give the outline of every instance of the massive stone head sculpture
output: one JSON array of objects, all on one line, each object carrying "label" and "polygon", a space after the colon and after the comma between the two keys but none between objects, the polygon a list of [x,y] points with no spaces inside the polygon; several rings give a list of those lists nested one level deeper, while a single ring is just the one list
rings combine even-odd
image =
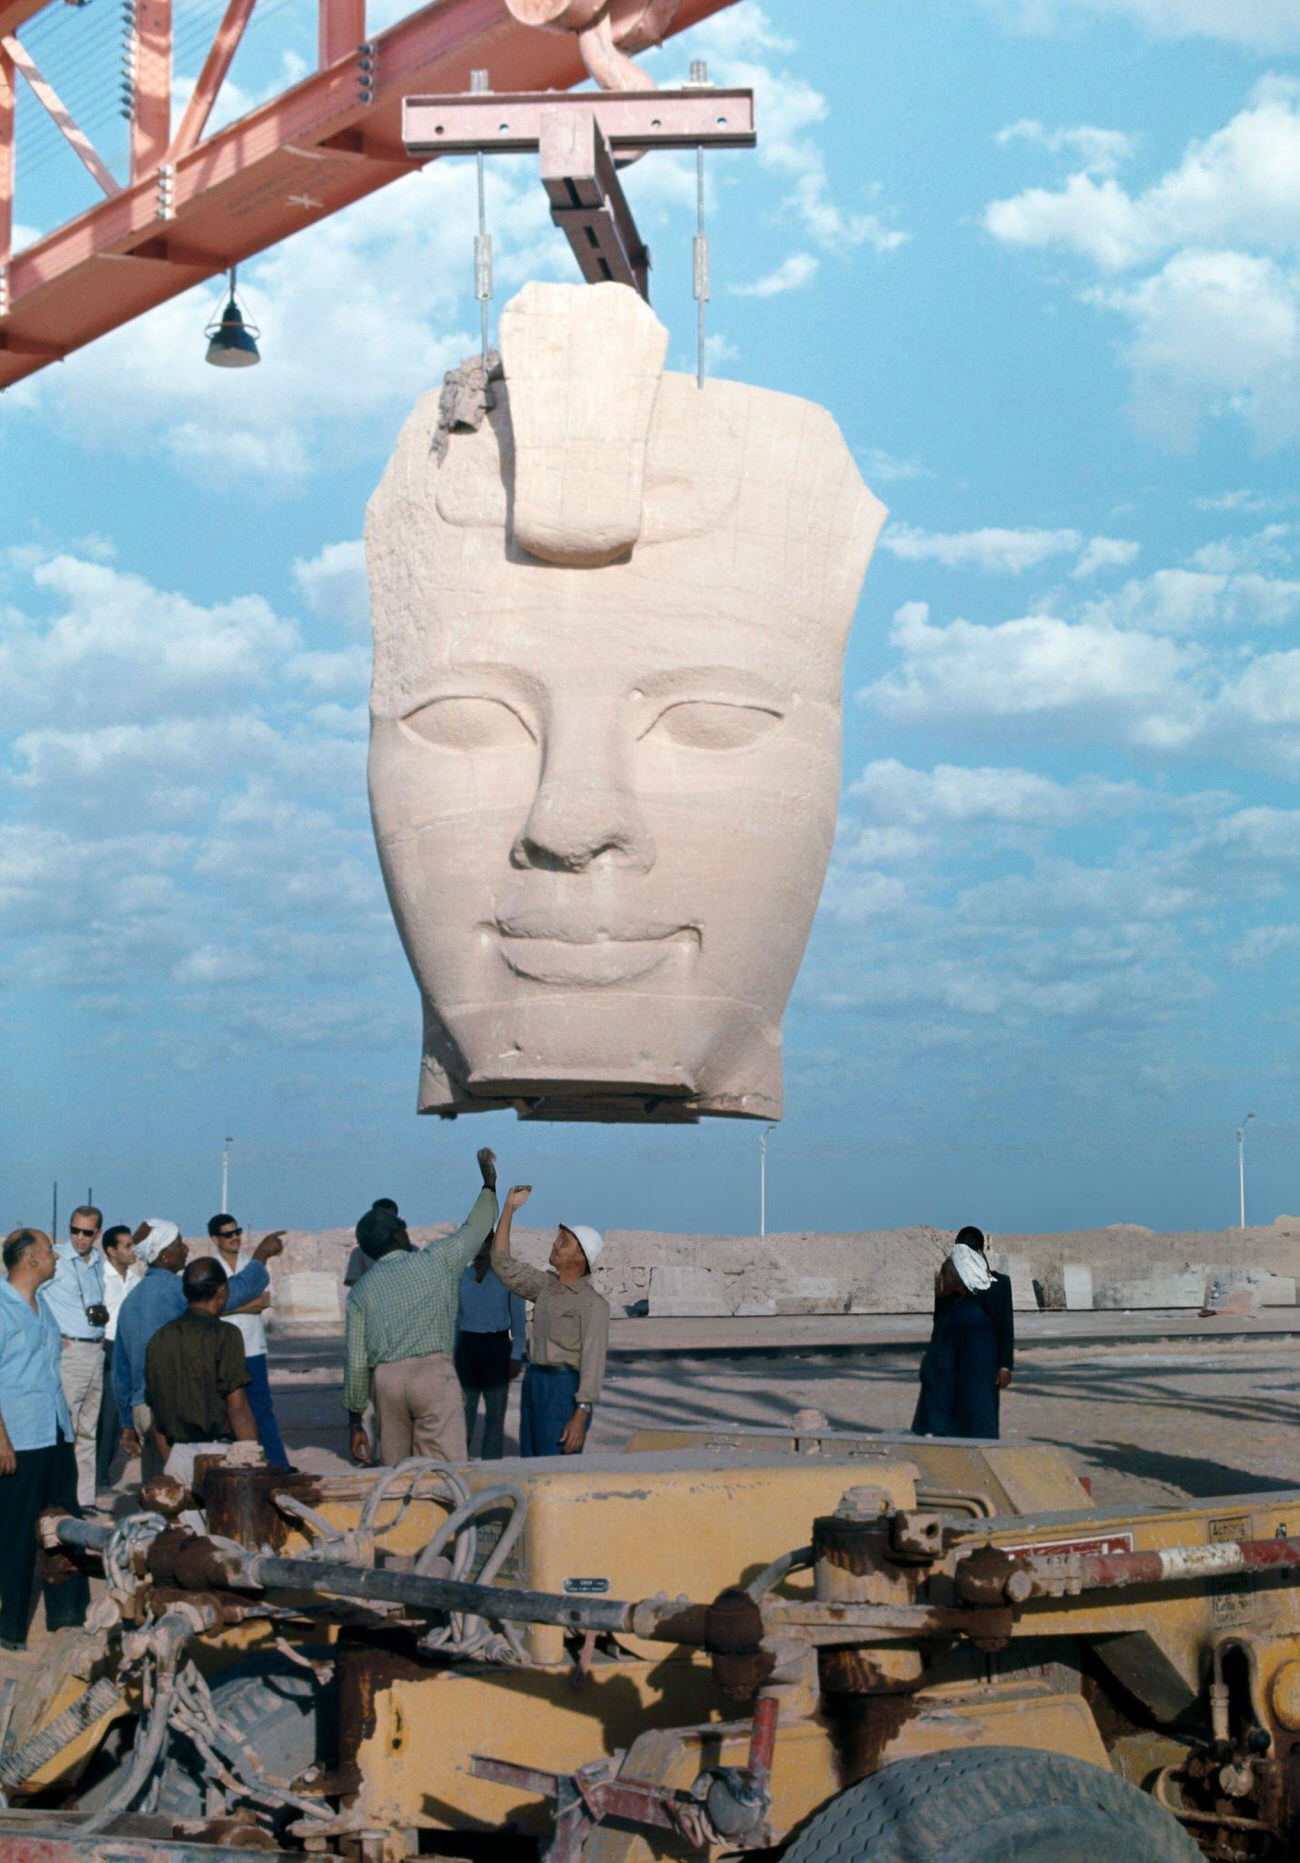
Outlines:
[{"label": "massive stone head sculpture", "polygon": [[666,1120],[721,1114],[774,1118],[781,1113],[780,1020],[804,950],[831,848],[839,786],[841,662],[849,621],[885,511],[865,487],[833,419],[820,407],[776,392],[662,372],[667,333],[627,287],[530,285],[502,313],[500,380],[477,429],[461,430],[445,396],[425,395],[407,422],[368,512],[367,545],[375,648],[370,761],[371,810],[388,894],[425,1005],[420,1110],[448,1114],[514,1105],[524,1116]]}]

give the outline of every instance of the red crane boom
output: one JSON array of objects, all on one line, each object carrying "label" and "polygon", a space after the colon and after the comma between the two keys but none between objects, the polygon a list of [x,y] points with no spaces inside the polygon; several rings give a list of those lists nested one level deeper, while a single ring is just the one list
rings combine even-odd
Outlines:
[{"label": "red crane boom", "polygon": [[[367,41],[363,0],[319,0],[319,70],[205,141],[198,140],[256,0],[230,0],[180,126],[170,129],[171,0],[135,0],[137,53],[129,183],[120,189],[107,171],[97,176],[106,199],[15,255],[9,252],[13,219],[15,80],[35,69],[15,33],[39,7],[31,0],[0,0],[0,390],[170,298],[434,159],[409,157],[402,146],[401,103],[407,93],[469,91],[471,69],[488,68],[495,91],[567,89],[587,77],[574,37],[519,25],[501,0],[437,0]],[[98,160],[47,86],[42,101],[93,174]],[[676,33],[731,5],[734,0],[681,0],[669,32]]]}]

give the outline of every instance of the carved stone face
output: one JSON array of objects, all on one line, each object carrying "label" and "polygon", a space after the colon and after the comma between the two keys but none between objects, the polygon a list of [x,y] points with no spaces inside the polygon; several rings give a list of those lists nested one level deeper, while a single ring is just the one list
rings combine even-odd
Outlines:
[{"label": "carved stone face", "polygon": [[[465,1111],[509,1104],[541,1117],[693,1118],[702,1113],[780,1116],[780,1019],[802,955],[829,855],[838,799],[841,655],[851,609],[883,512],[865,490],[830,418],[809,404],[727,383],[707,387],[640,366],[658,324],[624,287],[530,287],[502,318],[507,393],[477,433],[451,433],[442,462],[430,450],[436,397],[425,397],[406,429],[369,514],[368,540],[376,646],[370,767],[372,813],[388,895],[426,1006],[421,1110]],[[607,455],[627,381],[648,405],[639,471],[598,459],[582,485],[584,412],[594,448]],[[566,385],[537,363],[550,338],[566,354],[619,352],[612,386],[589,366]]]}]

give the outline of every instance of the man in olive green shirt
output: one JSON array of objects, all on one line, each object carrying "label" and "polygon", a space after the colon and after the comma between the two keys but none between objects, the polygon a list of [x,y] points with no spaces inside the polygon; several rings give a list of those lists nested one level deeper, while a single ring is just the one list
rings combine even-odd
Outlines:
[{"label": "man in olive green shirt", "polygon": [[513,1213],[527,1200],[532,1186],[514,1186],[507,1194],[492,1246],[491,1265],[505,1287],[534,1303],[529,1357],[521,1400],[521,1455],[581,1454],[603,1379],[608,1342],[609,1307],[592,1285],[590,1271],[604,1244],[599,1231],[584,1225],[559,1225],[549,1256],[549,1273],[514,1259],[509,1250]]},{"label": "man in olive green shirt", "polygon": [[358,1242],[374,1263],[350,1291],[346,1308],[344,1404],[350,1415],[352,1457],[364,1466],[372,1460],[363,1414],[373,1393],[379,1437],[379,1460],[390,1465],[414,1455],[455,1462],[468,1460],[462,1394],[453,1361],[460,1276],[490,1233],[497,1216],[495,1155],[486,1147],[477,1154],[483,1188],[465,1222],[453,1233],[415,1249],[395,1208],[374,1207],[358,1228]]},{"label": "man in olive green shirt", "polygon": [[188,1308],[180,1317],[163,1325],[150,1339],[146,1351],[146,1393],[166,1471],[190,1480],[196,1446],[218,1451],[231,1441],[258,1441],[257,1425],[246,1392],[251,1379],[246,1367],[243,1342],[237,1328],[221,1320],[228,1301],[228,1277],[222,1263],[208,1256],[188,1263],[181,1281]]}]

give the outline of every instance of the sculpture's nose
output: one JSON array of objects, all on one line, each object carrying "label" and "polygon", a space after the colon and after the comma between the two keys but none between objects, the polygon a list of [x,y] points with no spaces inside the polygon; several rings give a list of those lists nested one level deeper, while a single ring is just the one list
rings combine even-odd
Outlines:
[{"label": "sculpture's nose", "polygon": [[655,844],[618,753],[611,747],[603,752],[576,734],[558,734],[548,738],[539,785],[525,825],[511,852],[514,866],[580,872],[602,863],[647,873],[655,862]]}]

